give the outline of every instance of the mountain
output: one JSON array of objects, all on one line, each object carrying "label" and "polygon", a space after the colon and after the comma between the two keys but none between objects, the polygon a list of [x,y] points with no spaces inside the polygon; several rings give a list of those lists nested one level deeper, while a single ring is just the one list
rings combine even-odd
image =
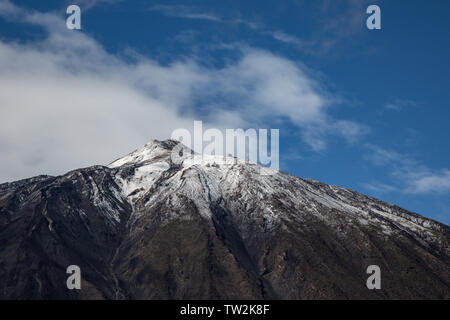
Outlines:
[{"label": "mountain", "polygon": [[[0,299],[450,299],[450,271],[449,227],[398,207],[347,189],[307,179],[301,179],[282,172],[268,172],[265,168],[233,158],[205,156],[202,164],[194,160],[200,157],[173,140],[159,141],[153,140],[141,148],[107,166],[96,166],[72,171],[62,176],[41,176],[0,185]],[[81,290],[69,290],[66,286],[68,265],[78,265],[81,270]],[[371,265],[379,265],[381,272],[381,290],[368,290],[366,268]],[[181,161],[172,160],[175,152]]]}]

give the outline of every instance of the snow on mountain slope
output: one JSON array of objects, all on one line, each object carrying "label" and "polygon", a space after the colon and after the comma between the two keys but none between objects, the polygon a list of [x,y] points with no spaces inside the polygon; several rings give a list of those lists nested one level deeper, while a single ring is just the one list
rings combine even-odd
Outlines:
[{"label": "snow on mountain slope", "polygon": [[[41,176],[0,185],[0,279],[0,298],[103,299],[419,299],[450,299],[450,227],[393,205],[350,190],[264,168],[256,164],[230,157],[198,155],[174,140],[153,141],[106,166],[96,166],[75,170],[58,177]],[[65,286],[67,265],[78,264],[82,271],[85,290],[69,291]],[[367,290],[367,266],[377,264],[382,270],[382,290]]]},{"label": "snow on mountain slope", "polygon": [[[382,227],[382,232],[388,235],[393,233],[408,232],[416,238],[434,241],[434,231],[441,231],[440,224],[414,214],[409,213],[398,207],[363,195],[347,189],[328,185],[309,179],[302,179],[280,172],[261,175],[261,166],[231,157],[194,154],[183,145],[184,155],[177,158],[179,164],[172,163],[172,149],[180,144],[170,140],[161,142],[154,139],[143,147],[112,163],[108,167],[117,169],[116,181],[122,188],[122,193],[132,205],[138,202],[142,205],[151,205],[157,198],[170,194],[183,194],[195,200],[205,217],[211,217],[209,210],[210,203],[225,199],[231,204],[239,207],[256,205],[258,214],[272,223],[293,220],[302,221],[302,214],[310,214],[320,217],[326,223],[333,224],[321,209],[336,210],[342,213],[347,223],[374,224]],[[282,203],[281,209],[273,206],[276,201]],[[286,207],[297,210],[281,210]],[[272,169],[262,168],[268,171]]]}]

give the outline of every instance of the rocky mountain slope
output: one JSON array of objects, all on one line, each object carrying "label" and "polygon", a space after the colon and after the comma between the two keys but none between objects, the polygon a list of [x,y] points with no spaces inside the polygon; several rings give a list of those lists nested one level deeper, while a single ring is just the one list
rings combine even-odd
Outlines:
[{"label": "rocky mountain slope", "polygon": [[[449,227],[398,207],[349,190],[311,180],[305,180],[281,172],[268,175],[260,174],[267,169],[232,158],[205,157],[202,163],[194,162],[192,153],[172,140],[152,142],[107,166],[96,166],[72,171],[59,177],[42,176],[0,185],[0,299],[399,299],[450,299],[450,266]],[[82,290],[69,290],[66,286],[66,268],[70,265],[81,266]],[[381,268],[382,290],[368,290],[366,268],[374,264]],[[178,161],[173,161],[173,148],[179,155]]]}]

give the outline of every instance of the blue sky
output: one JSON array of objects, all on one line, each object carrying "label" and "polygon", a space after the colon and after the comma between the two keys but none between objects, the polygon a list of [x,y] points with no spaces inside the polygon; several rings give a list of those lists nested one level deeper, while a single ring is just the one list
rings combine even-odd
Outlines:
[{"label": "blue sky", "polygon": [[[446,1],[366,1],[362,0],[236,1],[121,1],[117,0],[77,1],[0,1],[0,138],[2,171],[0,182],[22,178],[40,173],[59,174],[72,168],[108,162],[153,138],[169,138],[171,129],[191,125],[193,119],[203,120],[211,126],[271,128],[279,128],[281,169],[295,175],[345,187],[382,199],[448,224],[450,220],[450,151],[449,147],[450,91],[450,4]],[[65,28],[66,9],[69,4],[78,4],[82,12],[82,31],[70,31]],[[367,30],[365,10],[370,3],[381,7],[382,30]]]}]

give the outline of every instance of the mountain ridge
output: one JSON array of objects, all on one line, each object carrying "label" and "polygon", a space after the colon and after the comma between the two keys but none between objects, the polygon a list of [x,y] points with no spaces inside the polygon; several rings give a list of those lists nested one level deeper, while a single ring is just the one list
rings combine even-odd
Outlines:
[{"label": "mountain ridge", "polygon": [[[58,177],[40,176],[0,185],[0,277],[9,280],[0,286],[0,298],[63,299],[327,299],[450,298],[450,273],[449,226],[348,189],[332,186],[310,179],[303,179],[281,172],[261,176],[261,170],[271,170],[234,158],[197,155],[174,140],[152,141],[106,166],[95,166],[74,170]],[[68,290],[65,286],[65,267],[73,264],[80,265],[84,284],[82,290]],[[367,278],[366,267],[372,264],[381,265],[383,290],[368,290],[365,283]],[[176,146],[176,158],[172,152]]]}]

